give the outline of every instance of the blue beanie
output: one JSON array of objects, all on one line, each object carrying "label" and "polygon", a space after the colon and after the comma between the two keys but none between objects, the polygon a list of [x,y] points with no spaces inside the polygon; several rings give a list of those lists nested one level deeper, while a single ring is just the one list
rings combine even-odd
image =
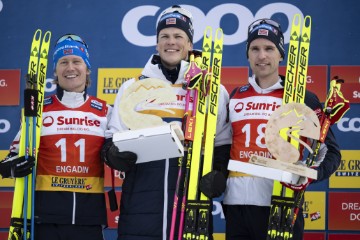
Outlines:
[{"label": "blue beanie", "polygon": [[191,13],[186,10],[187,9],[182,8],[178,5],[173,5],[173,6],[165,10],[161,15],[157,25],[157,38],[159,34],[159,33],[162,29],[172,27],[180,29],[184,31],[187,35],[192,43],[193,43],[193,38],[194,32]]},{"label": "blue beanie", "polygon": [[80,42],[74,40],[69,37],[60,42],[57,43],[54,49],[53,60],[54,65],[53,66],[54,71],[55,71],[58,60],[62,57],[69,55],[75,55],[81,57],[84,61],[88,68],[88,69],[92,69],[89,60],[89,55],[88,51],[87,46]]},{"label": "blue beanie", "polygon": [[248,58],[248,53],[250,45],[250,43],[254,40],[258,38],[264,38],[274,43],[280,53],[282,58],[284,58],[285,57],[284,40],[283,34],[280,28],[270,24],[268,24],[264,22],[256,26],[248,33],[248,37],[246,47],[246,53]]}]

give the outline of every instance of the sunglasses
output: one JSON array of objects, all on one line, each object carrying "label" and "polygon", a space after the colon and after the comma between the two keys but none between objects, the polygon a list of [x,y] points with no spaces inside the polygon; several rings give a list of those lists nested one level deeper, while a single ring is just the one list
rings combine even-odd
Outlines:
[{"label": "sunglasses", "polygon": [[281,30],[281,28],[280,24],[273,20],[269,19],[260,19],[258,20],[257,20],[250,24],[248,28],[248,34],[250,34],[254,29],[256,27],[262,24],[267,24],[277,28],[280,30]]},{"label": "sunglasses", "polygon": [[74,41],[76,41],[82,44],[86,47],[87,50],[88,48],[88,46],[84,40],[80,37],[74,34],[67,34],[61,37],[56,41],[56,45],[64,41],[65,40],[70,38],[71,39]]},{"label": "sunglasses", "polygon": [[191,13],[185,9],[182,8],[178,6],[172,6],[172,7],[167,9],[162,12],[161,17],[165,15],[165,14],[172,13],[176,13],[176,12],[181,14],[185,16],[190,19],[191,23],[193,21],[193,17]]}]

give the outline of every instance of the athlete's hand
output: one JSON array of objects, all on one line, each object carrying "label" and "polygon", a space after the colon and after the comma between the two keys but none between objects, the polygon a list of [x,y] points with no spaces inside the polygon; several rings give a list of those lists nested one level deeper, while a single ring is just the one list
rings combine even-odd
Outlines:
[{"label": "athlete's hand", "polygon": [[120,152],[118,148],[116,147],[112,141],[107,141],[102,148],[101,153],[101,159],[110,167],[119,171],[124,172],[128,172],[135,164],[137,159],[137,155],[133,152],[127,151]]},{"label": "athlete's hand", "polygon": [[295,191],[300,191],[305,190],[308,186],[313,180],[313,179],[307,177],[301,176],[296,184],[292,184],[283,182],[281,182],[282,185]]},{"label": "athlete's hand", "polygon": [[226,185],[226,179],[223,173],[219,171],[215,170],[212,170],[212,171],[203,176],[200,181],[199,186],[200,190],[203,194],[209,198],[213,198],[221,196],[224,191],[225,191]]},{"label": "athlete's hand", "polygon": [[0,176],[1,174],[3,178],[19,178],[24,177],[28,175],[32,172],[32,168],[35,164],[35,158],[32,156],[28,156],[27,161],[24,156],[20,157],[15,156],[4,160],[0,162]]}]

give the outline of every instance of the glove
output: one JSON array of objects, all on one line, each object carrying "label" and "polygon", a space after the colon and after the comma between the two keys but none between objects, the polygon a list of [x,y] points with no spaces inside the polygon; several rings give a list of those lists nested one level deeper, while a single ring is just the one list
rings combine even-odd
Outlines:
[{"label": "glove", "polygon": [[15,157],[9,158],[0,162],[0,176],[1,174],[3,178],[19,178],[24,177],[28,175],[32,172],[32,168],[35,164],[35,158],[32,156],[28,156],[27,160],[26,161],[25,156],[19,157]]},{"label": "glove", "polygon": [[200,190],[203,194],[209,198],[213,198],[221,196],[224,191],[225,191],[226,185],[226,179],[223,173],[219,171],[215,170],[212,170],[212,171],[203,176],[200,181],[199,186]]},{"label": "glove", "polygon": [[105,143],[102,149],[101,154],[101,159],[110,167],[119,171],[124,172],[128,172],[135,164],[137,159],[137,155],[135,153],[128,151],[119,152],[119,149],[115,146],[113,142],[109,141],[110,142]]},{"label": "glove", "polygon": [[295,191],[301,191],[305,190],[308,186],[313,180],[313,179],[307,177],[301,176],[298,181],[298,183],[294,184],[287,183],[283,182],[281,182],[282,185]]}]

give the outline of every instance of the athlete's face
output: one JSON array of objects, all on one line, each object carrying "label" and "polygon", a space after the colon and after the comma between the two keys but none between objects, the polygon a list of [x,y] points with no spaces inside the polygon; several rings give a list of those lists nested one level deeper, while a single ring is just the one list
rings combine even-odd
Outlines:
[{"label": "athlete's face", "polygon": [[273,42],[263,38],[257,38],[250,43],[248,54],[249,58],[248,59],[250,66],[258,81],[259,86],[265,88],[271,86],[277,82],[279,78],[278,73],[279,62],[283,60],[279,51]]},{"label": "athlete's face", "polygon": [[163,28],[159,33],[157,46],[156,48],[160,56],[162,63],[165,67],[169,69],[173,69],[179,64],[181,60],[186,60],[188,55],[188,51],[191,51],[193,46],[187,35],[183,30],[176,28]]},{"label": "athlete's face", "polygon": [[78,56],[74,55],[68,55],[59,59],[56,66],[55,76],[59,77],[58,78],[58,83],[60,87],[67,91],[72,92],[83,92],[85,88],[87,76],[90,74],[90,70],[88,70],[87,66],[82,58]]}]

